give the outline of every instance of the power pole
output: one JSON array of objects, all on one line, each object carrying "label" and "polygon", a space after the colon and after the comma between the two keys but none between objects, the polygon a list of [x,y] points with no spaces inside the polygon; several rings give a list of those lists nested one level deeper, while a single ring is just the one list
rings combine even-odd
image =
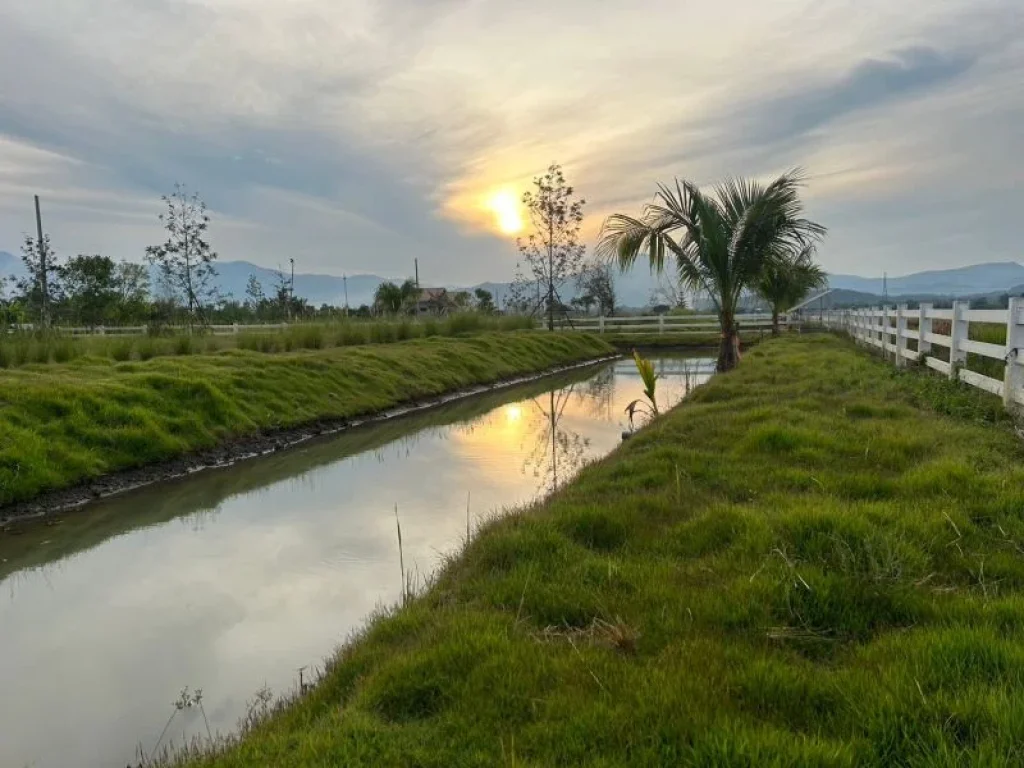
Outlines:
[{"label": "power pole", "polygon": [[414,258],[415,284],[417,289],[421,288],[420,287],[418,266],[418,258]]},{"label": "power pole", "polygon": [[291,318],[294,310],[294,257],[290,257],[291,272],[289,294],[290,301],[289,312],[289,318]]},{"label": "power pole", "polygon": [[887,272],[883,272],[883,296],[886,301],[888,300],[887,275]]},{"label": "power pole", "polygon": [[343,281],[345,300],[345,316],[348,317],[349,311],[349,301],[347,287],[347,275],[343,275]]},{"label": "power pole", "polygon": [[37,228],[39,256],[40,260],[41,317],[41,321],[44,328],[48,326],[48,285],[47,248],[44,239],[41,216],[40,199],[38,195],[34,195]]}]

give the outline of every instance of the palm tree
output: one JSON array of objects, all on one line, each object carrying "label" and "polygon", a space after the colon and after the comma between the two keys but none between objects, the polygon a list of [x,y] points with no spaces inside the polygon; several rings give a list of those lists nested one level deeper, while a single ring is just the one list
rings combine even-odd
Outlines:
[{"label": "palm tree", "polygon": [[689,289],[706,292],[715,306],[722,332],[717,368],[724,372],[736,366],[739,355],[739,341],[736,320],[737,306],[743,292],[752,285],[766,263],[818,241],[826,231],[824,227],[802,217],[803,209],[798,192],[803,180],[803,173],[797,169],[780,176],[766,186],[752,180],[730,179],[720,184],[712,194],[706,194],[691,182],[676,180],[674,188],[660,184],[656,201],[645,206],[639,219],[618,213],[606,219],[598,247],[598,254],[616,259],[622,269],[630,268],[642,252],[647,252],[652,269],[664,270],[667,252],[674,256],[681,284]]},{"label": "palm tree", "polygon": [[771,308],[773,337],[779,335],[779,318],[781,313],[790,309],[804,298],[811,290],[824,286],[827,281],[827,276],[823,269],[813,261],[814,245],[807,245],[799,251],[768,261],[751,286],[754,292],[766,301]]}]

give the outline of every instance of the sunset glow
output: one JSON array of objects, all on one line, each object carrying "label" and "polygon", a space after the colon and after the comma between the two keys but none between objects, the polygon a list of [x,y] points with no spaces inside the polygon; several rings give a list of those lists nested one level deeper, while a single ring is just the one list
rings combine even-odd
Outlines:
[{"label": "sunset glow", "polygon": [[523,228],[523,221],[520,211],[520,204],[514,193],[508,190],[504,190],[493,195],[488,201],[487,208],[493,213],[496,225],[503,234],[511,235],[520,232]]}]

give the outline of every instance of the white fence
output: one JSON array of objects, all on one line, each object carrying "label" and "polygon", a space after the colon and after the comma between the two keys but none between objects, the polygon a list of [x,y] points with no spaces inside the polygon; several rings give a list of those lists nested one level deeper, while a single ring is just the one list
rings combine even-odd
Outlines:
[{"label": "white fence", "polygon": [[[904,366],[911,362],[920,362],[952,379],[961,381],[1001,397],[1007,406],[1024,405],[1024,298],[1011,298],[1008,310],[970,310],[968,302],[954,302],[952,309],[935,309],[929,304],[922,304],[918,310],[908,310],[906,306],[869,309],[816,311],[808,314],[810,320],[818,320],[828,328],[848,333],[857,341],[878,349],[897,366]],[[965,368],[968,353],[1005,363],[1005,371],[1002,381]],[[998,344],[971,339],[971,323],[1006,326],[1006,344]],[[949,350],[948,362],[931,355],[934,346]],[[949,328],[949,335],[934,332],[937,325]],[[910,349],[909,342],[915,341],[916,350]]]},{"label": "white fence", "polygon": [[[567,321],[558,329],[566,331],[571,330],[598,333],[612,333],[637,336],[673,334],[678,335],[707,335],[720,333],[720,326],[716,315],[661,315],[653,316],[572,317],[571,324]],[[767,331],[772,327],[771,315],[761,314],[737,315],[737,321],[740,331],[760,330]],[[786,329],[796,322],[784,314],[780,319],[780,327]]]}]

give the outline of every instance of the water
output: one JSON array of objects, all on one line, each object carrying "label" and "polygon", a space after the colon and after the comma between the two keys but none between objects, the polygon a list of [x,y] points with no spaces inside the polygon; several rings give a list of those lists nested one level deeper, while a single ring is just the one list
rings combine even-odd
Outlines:
[{"label": "water", "polygon": [[[257,690],[265,686],[278,693],[295,688],[300,668],[320,664],[377,606],[393,604],[402,593],[393,507],[399,506],[406,568],[426,575],[465,538],[467,498],[474,519],[534,499],[569,480],[582,465],[616,448],[628,423],[623,409],[644,390],[632,361],[620,361],[365,428],[232,467],[145,489],[103,502],[51,524],[27,527],[15,535],[0,535],[0,766],[123,766],[154,747],[183,687],[203,689],[203,705],[213,732],[231,732]],[[659,405],[668,408],[713,372],[714,361],[657,357]],[[200,712],[194,708],[176,716],[163,741],[207,733]]]}]

